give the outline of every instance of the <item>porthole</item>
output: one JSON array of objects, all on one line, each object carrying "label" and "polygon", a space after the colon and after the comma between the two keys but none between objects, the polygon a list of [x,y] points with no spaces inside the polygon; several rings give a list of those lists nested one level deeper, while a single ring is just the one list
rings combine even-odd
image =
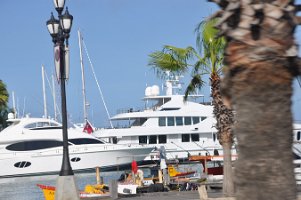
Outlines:
[{"label": "porthole", "polygon": [[17,168],[25,168],[30,166],[32,164],[30,162],[26,161],[20,161],[22,162],[18,162],[13,165]]},{"label": "porthole", "polygon": [[75,157],[70,160],[73,162],[79,162],[81,159],[82,158],[76,157]]}]

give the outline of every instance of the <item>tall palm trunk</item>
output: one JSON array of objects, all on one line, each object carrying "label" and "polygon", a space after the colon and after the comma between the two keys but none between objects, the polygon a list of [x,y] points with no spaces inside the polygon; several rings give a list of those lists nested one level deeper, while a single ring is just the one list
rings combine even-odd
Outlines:
[{"label": "tall palm trunk", "polygon": [[221,144],[223,148],[224,159],[223,172],[224,170],[223,189],[223,196],[229,197],[234,195],[234,188],[232,172],[231,151],[232,146],[233,142],[233,135],[231,131],[231,128],[233,124],[234,120],[233,112],[225,106],[222,100],[220,89],[220,78],[217,73],[212,73],[210,78],[211,82],[214,111],[213,112],[216,118],[217,122],[216,127],[218,131],[218,139]]},{"label": "tall palm trunk", "polygon": [[235,180],[236,196],[238,200],[284,200],[296,199],[296,185],[293,168],[292,141],[292,115],[291,110],[292,80],[299,72],[294,61],[297,57],[298,52],[295,45],[293,34],[298,21],[295,15],[294,0],[210,0],[217,2],[224,11],[218,26],[221,31],[221,35],[225,35],[227,39],[225,62],[228,67],[223,81],[222,92],[230,101],[236,113],[236,122],[234,130],[237,139],[239,156],[235,166]]},{"label": "tall palm trunk", "polygon": [[[290,64],[283,58],[277,55],[271,56],[263,52],[259,55],[266,59],[259,61],[251,61],[249,57],[255,56],[252,52],[252,48],[242,43],[229,43],[228,50],[232,56],[227,57],[230,68],[225,77],[225,86],[226,94],[231,94],[231,101],[236,113],[236,124],[234,129],[238,142],[238,146],[239,158],[236,162],[235,169],[235,181],[237,192],[236,196],[238,200],[262,200],[267,199],[271,200],[296,199],[296,184],[293,169],[292,140],[292,119],[291,106],[292,84],[292,75],[288,69]],[[234,58],[244,56],[244,64]]]}]

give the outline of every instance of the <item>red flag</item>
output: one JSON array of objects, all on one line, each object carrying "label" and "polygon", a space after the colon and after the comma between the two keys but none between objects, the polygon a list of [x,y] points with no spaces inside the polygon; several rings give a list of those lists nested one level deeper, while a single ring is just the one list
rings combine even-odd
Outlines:
[{"label": "red flag", "polygon": [[86,124],[83,130],[83,132],[85,132],[89,134],[93,133],[93,128],[89,122],[87,121],[86,120]]},{"label": "red flag", "polygon": [[133,173],[136,174],[138,170],[138,166],[136,161],[134,159],[131,164],[132,170]]}]

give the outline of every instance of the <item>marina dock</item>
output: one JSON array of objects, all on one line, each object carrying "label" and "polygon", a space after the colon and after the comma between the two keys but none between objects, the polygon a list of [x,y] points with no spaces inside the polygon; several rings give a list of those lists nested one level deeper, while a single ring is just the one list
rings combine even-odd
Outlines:
[{"label": "marina dock", "polygon": [[[196,189],[192,191],[176,191],[162,192],[148,193],[144,193],[138,194],[134,196],[128,196],[118,197],[118,199],[127,200],[131,199],[136,200],[151,200],[155,199],[166,200],[202,200],[200,197],[199,193]],[[208,194],[209,199],[215,199],[215,198],[219,200],[234,200],[234,198],[222,198],[222,191],[220,190],[216,190],[212,191],[209,191]],[[103,200],[103,198],[91,198],[91,200]],[[112,198],[107,198],[110,199]]]}]

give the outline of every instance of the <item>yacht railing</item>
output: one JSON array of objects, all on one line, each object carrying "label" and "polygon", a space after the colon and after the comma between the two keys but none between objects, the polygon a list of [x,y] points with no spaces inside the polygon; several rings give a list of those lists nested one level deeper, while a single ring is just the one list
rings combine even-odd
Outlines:
[{"label": "yacht railing", "polygon": [[145,109],[142,107],[138,108],[134,108],[130,107],[132,108],[122,108],[117,110],[117,114],[129,113],[136,112],[143,112]]}]

